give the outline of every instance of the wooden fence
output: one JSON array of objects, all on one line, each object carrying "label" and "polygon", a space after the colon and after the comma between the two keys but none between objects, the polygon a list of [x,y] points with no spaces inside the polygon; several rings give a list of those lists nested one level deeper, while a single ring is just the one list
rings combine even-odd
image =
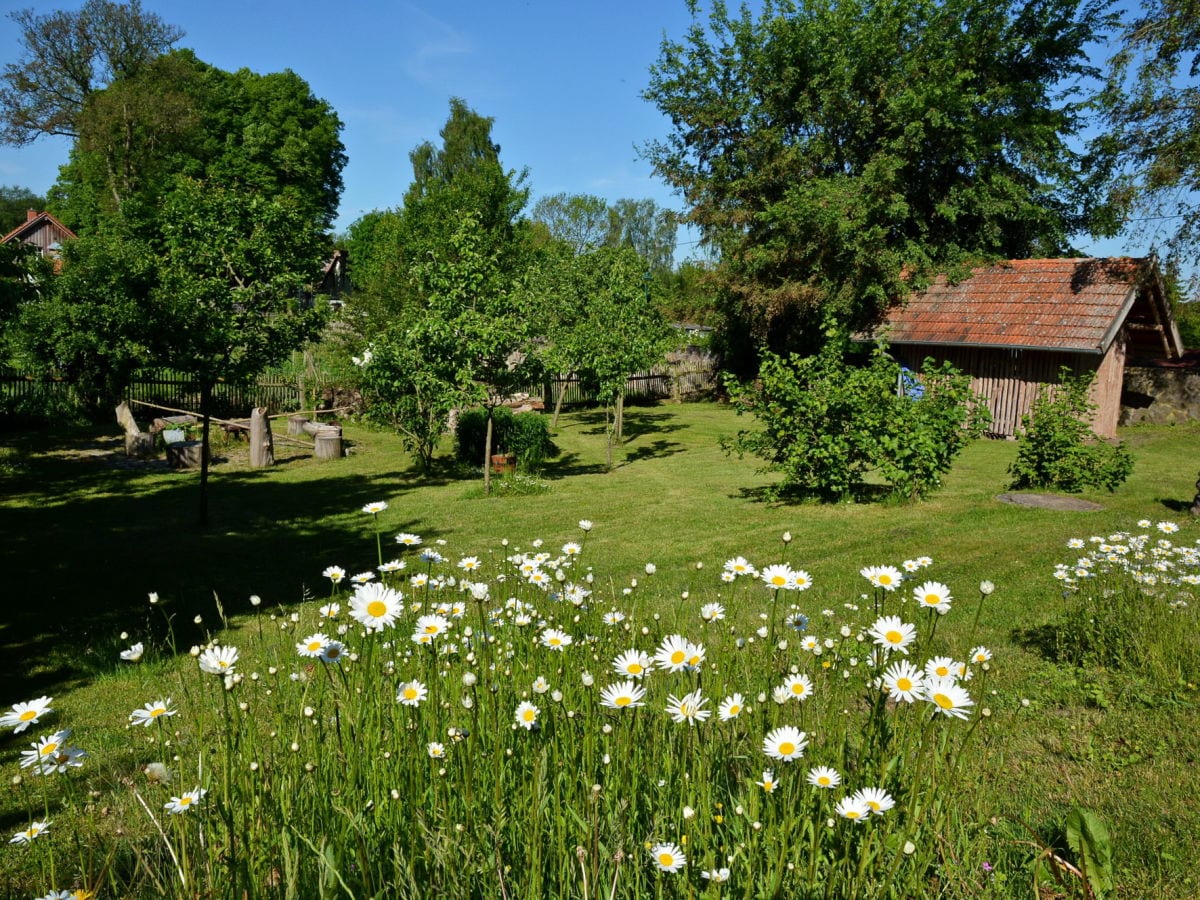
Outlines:
[{"label": "wooden fence", "polygon": [[[244,415],[251,407],[265,407],[273,413],[309,408],[322,389],[333,384],[330,379],[309,373],[303,384],[280,374],[268,373],[248,384],[219,382],[214,389],[214,407],[218,414]],[[713,366],[707,364],[665,365],[634,374],[627,380],[626,397],[633,399],[697,399],[711,395],[718,385]],[[19,407],[28,410],[61,410],[74,405],[78,401],[71,385],[62,379],[37,377],[0,369],[0,402],[8,409]],[[199,387],[183,374],[169,370],[158,369],[139,372],[129,385],[124,399],[194,410],[199,408]],[[576,376],[550,377],[540,384],[528,386],[525,392],[541,398],[549,406],[563,390],[565,406],[595,402],[596,394]]]}]

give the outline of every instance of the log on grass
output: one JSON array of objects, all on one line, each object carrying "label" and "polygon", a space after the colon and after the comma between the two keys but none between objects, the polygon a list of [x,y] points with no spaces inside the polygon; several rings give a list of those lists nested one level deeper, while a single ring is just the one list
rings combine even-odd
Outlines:
[{"label": "log on grass", "polygon": [[320,430],[313,433],[314,439],[314,457],[318,459],[335,459],[343,457],[342,430],[340,426],[322,426]]},{"label": "log on grass", "polygon": [[266,467],[274,464],[273,445],[273,438],[268,419],[266,417],[267,408],[259,407],[252,410],[249,424],[250,440],[250,466],[255,467]]}]

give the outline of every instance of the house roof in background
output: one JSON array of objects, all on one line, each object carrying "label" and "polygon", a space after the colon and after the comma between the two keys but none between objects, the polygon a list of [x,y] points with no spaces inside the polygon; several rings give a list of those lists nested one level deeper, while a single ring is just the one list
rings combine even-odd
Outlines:
[{"label": "house roof in background", "polygon": [[[59,244],[63,240],[77,237],[75,233],[55,217],[48,212],[40,212],[30,209],[26,220],[0,239],[0,244],[6,244],[15,241],[26,241],[48,226]],[[42,250],[48,249],[50,245],[48,244]]]},{"label": "house roof in background", "polygon": [[905,304],[893,307],[872,334],[892,344],[954,345],[1018,349],[1052,350],[1104,354],[1127,320],[1137,330],[1157,332],[1155,342],[1141,342],[1168,357],[1178,357],[1182,348],[1164,293],[1155,261],[1122,257],[1014,260],[973,269],[969,277],[953,285],[941,275],[924,291],[911,295]]}]

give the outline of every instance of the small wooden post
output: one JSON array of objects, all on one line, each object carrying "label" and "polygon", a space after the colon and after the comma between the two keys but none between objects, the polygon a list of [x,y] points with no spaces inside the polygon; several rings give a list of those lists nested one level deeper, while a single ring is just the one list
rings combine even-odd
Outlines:
[{"label": "small wooden post", "polygon": [[250,425],[250,466],[255,467],[266,467],[274,464],[273,449],[273,438],[268,419],[266,417],[267,410],[263,407],[257,407],[251,410]]},{"label": "small wooden post", "polygon": [[307,416],[295,414],[288,417],[288,436],[296,436],[305,432],[304,426],[309,420]]}]

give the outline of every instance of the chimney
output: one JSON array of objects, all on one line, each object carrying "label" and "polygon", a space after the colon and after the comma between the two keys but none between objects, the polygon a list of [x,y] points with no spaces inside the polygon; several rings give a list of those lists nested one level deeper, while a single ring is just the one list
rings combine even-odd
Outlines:
[{"label": "chimney", "polygon": [[30,208],[27,211],[27,222],[33,221],[34,219],[38,217],[39,213],[36,209]]}]

